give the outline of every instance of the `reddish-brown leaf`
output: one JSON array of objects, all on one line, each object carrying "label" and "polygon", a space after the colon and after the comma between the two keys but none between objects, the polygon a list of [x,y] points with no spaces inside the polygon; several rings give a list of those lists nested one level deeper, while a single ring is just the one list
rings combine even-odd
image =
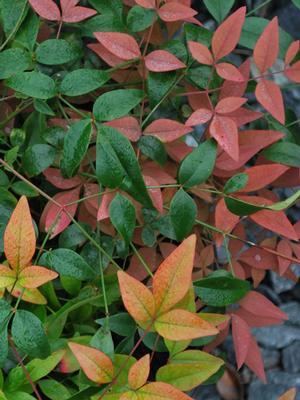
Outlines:
[{"label": "reddish-brown leaf", "polygon": [[154,72],[166,72],[184,68],[187,66],[182,62],[175,56],[171,53],[164,50],[155,50],[148,54],[145,58],[145,65],[148,70]]},{"label": "reddish-brown leaf", "polygon": [[[292,249],[289,241],[285,239],[281,239],[283,240],[280,240],[277,246],[277,252],[291,258],[293,254],[293,250]],[[289,267],[291,263],[288,259],[278,256],[278,261],[279,273],[281,276],[286,272]]]},{"label": "reddish-brown leaf", "polygon": [[216,64],[216,71],[218,75],[222,78],[226,80],[237,82],[241,82],[245,81],[243,76],[240,72],[238,68],[233,65],[229,63],[222,63]]},{"label": "reddish-brown leaf", "polygon": [[287,78],[294,82],[299,83],[300,83],[300,61],[297,61],[296,63],[289,67],[285,69],[285,74]]},{"label": "reddish-brown leaf", "polygon": [[297,41],[293,41],[288,48],[288,49],[285,55],[285,64],[287,64],[287,65],[291,63],[298,53],[300,49],[300,40],[295,40]]},{"label": "reddish-brown leaf", "polygon": [[240,97],[228,97],[219,101],[215,108],[215,112],[216,112],[220,114],[227,114],[235,111],[241,107],[241,106],[247,102],[247,99]]},{"label": "reddish-brown leaf", "polygon": [[123,60],[129,60],[139,58],[141,54],[139,46],[135,39],[131,35],[117,32],[95,32],[94,35],[99,42],[110,52],[116,56]]},{"label": "reddish-brown leaf", "polygon": [[130,369],[128,375],[128,382],[130,386],[133,390],[136,390],[143,386],[147,381],[150,371],[150,358],[149,354],[146,354],[146,355],[137,361]]},{"label": "reddish-brown leaf", "polygon": [[195,60],[199,62],[201,64],[208,65],[212,65],[213,63],[213,57],[210,51],[206,46],[201,43],[200,43],[193,41],[188,41],[188,47],[190,52]]},{"label": "reddish-brown leaf", "polygon": [[138,398],[142,400],[192,400],[192,398],[182,392],[173,386],[169,384],[161,382],[151,382],[141,388],[138,392]]},{"label": "reddish-brown leaf", "polygon": [[18,281],[21,286],[30,289],[36,288],[58,277],[58,274],[55,272],[46,268],[38,266],[31,266],[25,268],[20,272]]},{"label": "reddish-brown leaf", "polygon": [[118,130],[127,137],[130,141],[134,142],[138,141],[142,133],[139,121],[135,118],[131,116],[127,116],[104,123],[104,125],[106,125],[114,128]]},{"label": "reddish-brown leaf", "polygon": [[159,8],[158,13],[159,16],[163,21],[168,22],[173,22],[187,19],[193,17],[197,15],[197,11],[185,5],[179,3],[175,1],[172,1],[165,4],[161,7]]},{"label": "reddish-brown leaf", "polygon": [[[237,224],[238,223],[240,218],[236,215],[230,212],[226,206],[224,199],[221,199],[217,204],[215,211],[215,226],[219,229],[226,233],[231,233],[231,232]],[[222,234],[217,234],[216,237],[216,242],[217,246],[219,246],[223,243],[224,237]]]},{"label": "reddish-brown leaf", "polygon": [[154,0],[135,0],[136,4],[137,4],[142,7],[150,9],[155,9],[156,7],[156,1]]},{"label": "reddish-brown leaf", "polygon": [[191,283],[193,265],[196,241],[196,235],[192,235],[184,240],[161,264],[155,274],[153,280],[153,292],[157,311],[161,313],[168,311],[184,297],[188,291]]},{"label": "reddish-brown leaf", "polygon": [[107,355],[100,351],[100,350],[83,345],[73,342],[69,342],[68,344],[72,352],[76,358],[85,374],[90,380],[99,384],[107,383],[112,381],[113,377],[114,368],[111,359]]},{"label": "reddish-brown leaf", "polygon": [[212,137],[216,139],[216,140],[220,146],[233,160],[238,161],[239,159],[239,145],[238,130],[236,125],[234,121],[228,117],[223,116],[215,115],[210,125],[209,130]]},{"label": "reddish-brown leaf", "polygon": [[97,12],[93,9],[85,7],[79,6],[78,7],[79,0],[60,0],[62,12],[62,20],[67,23],[74,23],[82,21],[93,16],[97,14]]},{"label": "reddish-brown leaf", "polygon": [[29,0],[29,3],[36,13],[43,18],[52,21],[56,21],[60,20],[61,16],[60,10],[56,4],[53,0]]},{"label": "reddish-brown leaf", "polygon": [[[143,266],[141,261],[137,255],[132,255],[129,266],[126,272],[137,280],[142,281],[149,277],[148,273]],[[147,264],[150,270],[154,272],[158,265],[161,258],[158,254],[156,248],[147,247],[143,247],[139,249],[139,253]]]},{"label": "reddish-brown leaf", "polygon": [[244,363],[248,353],[250,344],[251,340],[251,334],[250,329],[247,323],[237,315],[233,314],[232,317],[232,333],[234,346],[238,369],[240,369]]},{"label": "reddish-brown leaf", "polygon": [[79,203],[75,203],[69,206],[68,203],[75,202],[79,199],[80,188],[76,188],[67,192],[62,192],[57,194],[52,198],[62,206],[60,207],[51,201],[48,202],[42,213],[40,222],[40,226],[43,231],[48,232],[51,230],[51,238],[56,236],[67,228],[71,222],[71,220],[68,214],[73,217],[74,217]]},{"label": "reddish-brown leaf", "polygon": [[193,131],[194,130],[186,126],[179,122],[173,120],[167,119],[158,119],[153,122],[142,132],[146,135],[151,135],[156,137],[165,143],[174,141],[179,138]]},{"label": "reddish-brown leaf", "polygon": [[263,249],[254,247],[251,247],[243,252],[239,257],[239,261],[243,262],[244,263],[253,268],[255,268],[263,270],[271,269],[278,266],[276,255],[273,254]]},{"label": "reddish-brown leaf", "polygon": [[43,174],[47,180],[48,181],[54,186],[60,189],[68,190],[80,185],[82,182],[82,178],[78,176],[76,176],[72,178],[67,179],[62,177],[60,170],[55,168],[49,168],[44,171],[43,170]]},{"label": "reddish-brown leaf", "polygon": [[281,91],[279,87],[272,81],[263,79],[258,82],[255,90],[255,94],[258,101],[270,114],[282,124],[286,123],[285,122],[285,113],[283,100]]},{"label": "reddish-brown leaf", "polygon": [[215,60],[218,60],[229,54],[236,46],[239,41],[241,33],[245,18],[246,11],[246,7],[241,7],[224,21],[217,29],[214,34],[212,40],[212,49]]},{"label": "reddish-brown leaf", "polygon": [[277,325],[282,323],[282,319],[273,318],[260,316],[254,314],[248,311],[243,308],[240,308],[234,312],[237,315],[245,321],[247,322],[247,323],[251,328],[256,327],[260,327],[273,325]]},{"label": "reddish-brown leaf", "polygon": [[122,271],[118,271],[118,277],[119,283],[122,299],[126,309],[133,318],[139,323],[144,325],[149,324],[152,320],[155,314],[155,305],[154,298],[151,292],[147,287],[137,280],[126,273]]},{"label": "reddish-brown leaf", "polygon": [[243,299],[239,301],[239,305],[246,310],[258,316],[267,317],[280,320],[287,320],[288,318],[286,314],[277,307],[269,300],[261,294],[255,291],[250,291]]},{"label": "reddish-brown leaf", "polygon": [[279,164],[268,164],[264,165],[259,165],[250,168],[243,172],[248,175],[248,181],[245,187],[240,190],[240,192],[251,192],[256,191],[265,187],[270,184],[289,169],[289,167]]},{"label": "reddish-brown leaf", "polygon": [[19,271],[25,268],[30,262],[35,252],[36,244],[36,239],[28,202],[25,196],[22,196],[19,201],[12,214],[4,232],[4,249],[5,255],[10,265],[14,270]]},{"label": "reddish-brown leaf", "polygon": [[262,73],[266,72],[275,62],[277,58],[279,50],[279,39],[278,18],[274,17],[270,22],[262,33],[255,46],[253,55],[254,59],[256,65],[260,71]]},{"label": "reddish-brown leaf", "polygon": [[214,113],[210,110],[205,108],[201,108],[193,112],[186,122],[186,126],[193,126],[203,124],[207,122],[212,118],[213,114]]},{"label": "reddish-brown leaf", "polygon": [[251,351],[248,352],[246,357],[245,364],[262,380],[265,384],[266,382],[266,378],[265,374],[263,361],[260,350],[255,339],[251,336],[251,342],[249,348],[250,346]]}]

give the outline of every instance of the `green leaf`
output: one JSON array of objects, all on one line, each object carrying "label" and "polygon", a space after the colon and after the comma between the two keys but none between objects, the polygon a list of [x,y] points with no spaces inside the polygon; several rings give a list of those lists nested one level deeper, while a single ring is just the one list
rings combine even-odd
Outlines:
[{"label": "green leaf", "polygon": [[0,6],[1,24],[3,24],[3,28],[6,35],[7,36],[15,29],[19,21],[22,21],[25,17],[28,10],[27,5],[27,0],[15,0],[11,2],[7,0],[0,0]]},{"label": "green leaf", "polygon": [[92,133],[92,126],[90,120],[82,120],[71,125],[71,126],[64,139],[63,153],[62,157],[61,168],[62,173],[65,177],[70,178],[76,174],[82,161],[85,156],[89,146]]},{"label": "green leaf", "polygon": [[5,83],[8,87],[29,97],[37,98],[46,100],[55,96],[56,94],[56,89],[54,80],[48,76],[40,72],[22,72],[7,79]]},{"label": "green leaf", "polygon": [[217,147],[214,140],[208,140],[199,145],[195,150],[184,158],[179,168],[178,177],[179,183],[181,183],[184,187],[189,188],[200,184],[204,182],[209,178],[212,173],[215,163],[217,151]]},{"label": "green leaf", "polygon": [[39,174],[51,165],[55,161],[56,152],[54,148],[46,144],[37,144],[28,148],[24,153],[22,165],[27,174],[31,177]]},{"label": "green leaf", "polygon": [[147,135],[144,136],[142,136],[138,142],[138,146],[142,153],[162,166],[164,165],[167,160],[167,154],[164,146],[162,142],[157,138],[153,136]]},{"label": "green leaf", "polygon": [[[136,323],[131,316],[127,313],[118,313],[120,314],[115,314],[109,317],[109,326],[111,331],[121,336],[126,336],[124,337],[133,336],[135,332],[137,327]],[[106,322],[107,318],[102,318],[95,321],[103,326],[104,326],[105,322]]]},{"label": "green leaf", "polygon": [[149,72],[147,79],[147,86],[149,99],[151,108],[155,107],[160,101],[168,92],[176,82],[177,76],[176,72],[172,71],[172,72],[163,73]]},{"label": "green leaf", "polygon": [[109,213],[111,221],[114,226],[128,246],[132,238],[136,224],[136,218],[135,209],[132,203],[125,197],[118,193],[114,198],[111,203],[109,209]]},{"label": "green leaf", "polygon": [[187,41],[194,41],[199,42],[203,44],[208,47],[210,46],[213,34],[211,31],[201,26],[197,26],[192,24],[185,24],[184,29]]},{"label": "green leaf", "polygon": [[110,329],[109,326],[108,321],[106,318],[106,323],[95,333],[90,342],[91,346],[98,349],[110,357],[113,358],[114,354],[114,344]]},{"label": "green leaf", "polygon": [[156,18],[156,14],[154,10],[141,7],[137,5],[133,7],[132,7],[128,13],[127,18],[127,24],[129,29],[133,32],[139,32],[144,30],[151,26],[154,22]]},{"label": "green leaf", "polygon": [[60,92],[65,95],[71,97],[80,96],[91,92],[99,88],[105,84],[109,80],[110,76],[108,72],[104,71],[89,69],[77,69],[66,74],[62,81],[60,85]]},{"label": "green leaf", "polygon": [[235,303],[244,297],[248,293],[250,289],[250,285],[248,281],[242,280],[232,277],[232,275],[228,273],[224,276],[219,276],[215,272],[208,277],[195,282],[195,291],[203,303],[211,306],[220,307],[227,306],[231,304]]},{"label": "green leaf", "polygon": [[296,144],[289,142],[278,142],[269,147],[262,153],[265,158],[276,163],[287,165],[291,167],[300,167],[300,146]]},{"label": "green leaf", "polygon": [[[245,21],[239,43],[241,45],[251,49],[254,49],[258,39],[270,21],[267,19],[259,17],[247,17]],[[280,48],[279,57],[283,58],[289,46],[293,40],[290,35],[280,28],[279,31],[279,50]]]},{"label": "green leaf", "polygon": [[49,343],[47,338],[42,324],[39,318],[32,313],[28,311],[22,310],[17,310],[14,317],[12,324],[12,337],[17,347],[23,352],[33,358],[35,357],[44,359],[49,356],[50,352],[50,348]]},{"label": "green leaf", "polygon": [[173,227],[178,241],[181,241],[188,236],[192,229],[194,225],[197,214],[197,207],[193,199],[182,189],[178,190],[170,203],[170,216]]},{"label": "green leaf", "polygon": [[21,181],[16,181],[18,182],[14,182],[11,186],[11,189],[17,194],[21,196],[23,195],[30,198],[33,197],[35,197],[39,195],[39,193],[25,182]]},{"label": "green leaf", "polygon": [[210,13],[215,19],[218,23],[222,22],[229,12],[233,5],[235,1],[236,0],[228,0],[224,2],[224,0],[204,0],[204,3],[206,7]]},{"label": "green leaf", "polygon": [[61,383],[53,379],[45,379],[38,382],[40,388],[42,392],[46,396],[51,400],[68,400],[70,397],[70,393],[66,387]]},{"label": "green leaf", "polygon": [[171,358],[168,364],[162,367],[157,372],[155,380],[171,384],[181,390],[188,391],[198,386],[204,382],[218,371],[225,362],[221,359],[204,352],[197,350],[188,350],[175,355]]},{"label": "green leaf", "polygon": [[99,130],[97,137],[96,158],[96,172],[100,183],[112,189],[119,187],[130,194],[135,199],[148,208],[153,208],[152,202],[148,194],[135,153],[129,140],[116,129],[102,125]]},{"label": "green leaf", "polygon": [[18,30],[16,36],[15,34],[14,42],[20,46],[26,48],[32,53],[36,43],[40,25],[40,20],[37,14],[33,10],[29,9],[28,13],[21,26]]},{"label": "green leaf", "polygon": [[241,174],[237,174],[230,178],[226,183],[224,187],[224,192],[225,194],[229,194],[240,191],[242,189],[246,186],[249,179],[248,175],[244,173],[239,173]]},{"label": "green leaf", "polygon": [[93,33],[98,31],[103,32],[127,32],[127,28],[119,16],[115,15],[107,14],[103,14],[101,15],[97,15],[82,22],[80,27],[82,35],[87,37],[94,38],[94,34]]},{"label": "green leaf", "polygon": [[136,89],[118,89],[120,90],[115,90],[105,93],[98,97],[94,104],[93,111],[95,118],[100,121],[110,121],[122,117],[126,115],[141,102],[144,96],[143,91]]},{"label": "green leaf", "polygon": [[122,0],[115,0],[112,2],[110,2],[106,0],[89,0],[89,2],[100,14],[114,15],[118,16],[120,18],[122,17],[123,9],[123,4]]},{"label": "green leaf", "polygon": [[48,104],[44,101],[40,99],[34,99],[34,108],[40,113],[45,115],[54,116],[55,114]]},{"label": "green leaf", "polygon": [[29,394],[25,392],[23,392],[17,391],[19,392],[7,393],[6,394],[6,399],[9,400],[36,400],[35,397],[34,397]]},{"label": "green leaf", "polygon": [[57,272],[61,275],[71,277],[80,280],[90,280],[95,278],[96,271],[78,254],[72,250],[68,249],[59,248],[52,251],[43,254],[40,260],[40,264],[49,267]]},{"label": "green leaf", "polygon": [[40,63],[47,65],[58,65],[67,63],[75,60],[81,56],[80,51],[75,46],[71,44],[67,41],[63,39],[50,39],[44,41],[37,47],[36,54],[36,60]]},{"label": "green leaf", "polygon": [[25,70],[29,67],[31,61],[28,53],[21,49],[17,48],[11,48],[0,53],[0,79],[5,79]]},{"label": "green leaf", "polygon": [[0,300],[0,346],[1,350],[0,355],[0,367],[2,367],[6,360],[8,353],[8,343],[7,330],[9,321],[9,317],[11,313],[12,309],[10,305],[5,301],[1,299]]},{"label": "green leaf", "polygon": [[[59,243],[58,247],[72,249],[77,248],[75,247],[80,246],[87,241],[86,237],[76,224],[72,224],[68,227],[60,234],[59,239]],[[89,234],[93,234],[90,226],[86,224],[80,222],[80,226],[84,228]]]},{"label": "green leaf", "polygon": [[300,0],[292,0],[293,4],[299,9],[300,9]]}]

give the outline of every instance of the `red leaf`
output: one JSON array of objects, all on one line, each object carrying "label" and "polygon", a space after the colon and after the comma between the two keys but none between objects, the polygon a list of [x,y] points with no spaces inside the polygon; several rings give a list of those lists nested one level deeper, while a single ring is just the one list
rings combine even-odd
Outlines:
[{"label": "red leaf", "polygon": [[240,97],[228,97],[219,101],[215,108],[215,112],[216,112],[220,114],[227,114],[235,111],[241,107],[241,106],[247,102],[247,99]]},{"label": "red leaf", "polygon": [[235,352],[237,363],[238,369],[240,369],[246,359],[248,353],[250,349],[251,338],[251,334],[250,329],[247,323],[237,315],[233,314],[232,317],[232,333]]},{"label": "red leaf", "polygon": [[102,195],[101,199],[101,203],[97,214],[97,220],[100,221],[109,218],[109,207],[111,202],[115,196],[116,194],[116,192],[111,192],[110,190],[106,190],[106,193]]},{"label": "red leaf", "polygon": [[265,384],[266,382],[266,378],[265,374],[263,361],[260,350],[255,339],[251,336],[251,340],[250,345],[251,351],[248,352],[246,357],[245,364],[262,380]]},{"label": "red leaf", "polygon": [[288,319],[287,315],[283,312],[264,296],[256,291],[250,291],[243,299],[239,301],[239,305],[244,309],[258,316],[271,318],[281,320],[286,320]]},{"label": "red leaf", "polygon": [[139,122],[136,118],[129,116],[127,116],[104,123],[104,125],[106,125],[114,128],[118,130],[126,136],[130,141],[134,142],[138,141],[141,135],[142,134],[141,129]]},{"label": "red leaf", "polygon": [[237,315],[241,318],[245,321],[246,321],[248,325],[252,328],[257,327],[262,327],[266,326],[277,325],[282,323],[282,319],[273,318],[261,316],[256,315],[248,311],[243,308],[240,308],[233,313]]},{"label": "red leaf", "polygon": [[210,51],[206,46],[201,43],[200,43],[193,41],[188,41],[188,47],[194,59],[200,63],[201,64],[208,65],[212,65],[213,63],[213,57]]},{"label": "red leaf", "polygon": [[212,41],[212,50],[216,61],[222,58],[230,53],[236,46],[239,41],[241,33],[245,18],[246,11],[246,7],[241,7],[234,13],[230,16],[218,27],[213,36]]},{"label": "red leaf", "polygon": [[93,51],[110,66],[114,67],[122,63],[123,61],[124,60],[116,56],[106,49],[102,44],[98,43],[92,43],[87,45],[87,47],[91,49]]},{"label": "red leaf", "polygon": [[265,165],[261,165],[252,167],[243,172],[248,175],[248,180],[247,184],[244,188],[239,191],[242,192],[252,192],[264,188],[275,180],[289,169],[289,167],[279,164],[269,164]]},{"label": "red leaf", "polygon": [[59,169],[53,168],[47,168],[43,173],[43,174],[50,183],[57,188],[66,190],[78,186],[82,184],[82,180],[79,176],[75,176],[75,177],[69,179],[63,178]]},{"label": "red leaf", "polygon": [[162,215],[163,211],[163,200],[161,190],[159,187],[159,183],[153,178],[150,176],[143,175],[146,186],[151,186],[154,188],[147,188],[149,194],[152,200],[154,206]]},{"label": "red leaf", "polygon": [[76,6],[79,2],[79,0],[60,0],[62,12],[62,20],[65,22],[70,23],[74,23],[79,22],[91,17],[92,16],[96,15],[97,13],[94,9],[86,8],[88,7]]},{"label": "red leaf", "polygon": [[135,0],[136,4],[137,4],[142,7],[150,9],[154,9],[156,8],[156,4],[155,0]]},{"label": "red leaf", "polygon": [[299,40],[295,40],[297,41],[292,42],[287,51],[285,57],[285,64],[287,64],[287,65],[291,63],[298,53],[300,49],[300,42]]},{"label": "red leaf", "polygon": [[123,60],[129,60],[139,58],[141,54],[139,46],[135,39],[131,35],[117,32],[95,32],[94,35],[99,42],[110,52],[116,56]]},{"label": "red leaf", "polygon": [[[126,272],[137,280],[141,281],[145,280],[148,276],[148,274],[137,255],[133,255],[130,260],[130,264]],[[161,259],[158,254],[155,248],[144,247],[139,249],[139,253],[146,262],[152,272],[157,268],[158,264]]]},{"label": "red leaf", "polygon": [[227,97],[242,97],[244,94],[247,87],[248,82],[250,74],[250,71],[251,61],[249,57],[238,69],[239,71],[242,75],[244,79],[243,81],[238,83],[230,80],[227,80],[223,83],[219,98],[219,100],[220,100]]},{"label": "red leaf", "polygon": [[207,122],[212,118],[213,114],[213,112],[208,109],[202,108],[197,110],[193,113],[191,115],[188,119],[185,124],[188,126],[193,126],[206,123]]},{"label": "red leaf", "polygon": [[56,21],[60,20],[61,16],[60,10],[53,0],[29,0],[30,5],[39,16],[50,21]]},{"label": "red leaf", "polygon": [[168,169],[160,167],[158,164],[152,161],[149,161],[144,164],[142,169],[144,174],[152,177],[155,178],[160,185],[177,183],[176,182],[176,181]]},{"label": "red leaf", "polygon": [[158,13],[159,16],[163,21],[168,22],[173,22],[187,19],[196,16],[198,12],[189,7],[181,4],[175,1],[172,1],[165,4],[161,7],[159,8]]},{"label": "red leaf", "polygon": [[266,72],[275,62],[277,58],[279,50],[279,39],[278,18],[274,17],[267,26],[256,43],[253,54],[255,63],[261,73]]},{"label": "red leaf", "polygon": [[147,135],[151,135],[156,137],[165,143],[167,142],[171,142],[193,131],[194,130],[176,121],[171,120],[167,119],[158,119],[153,122],[145,129],[144,134]]},{"label": "red leaf", "polygon": [[261,150],[266,147],[276,142],[285,136],[283,133],[278,131],[264,130],[249,130],[247,131],[243,131],[239,133],[239,142],[240,156],[238,162],[233,161],[226,153],[223,153],[218,157],[216,166],[221,169],[227,170],[229,171],[238,169],[242,166]]},{"label": "red leaf", "polygon": [[[285,239],[281,239],[283,240],[280,240],[277,246],[277,252],[278,252],[285,255],[292,258],[293,252],[289,241]],[[279,274],[282,276],[287,270],[289,267],[291,263],[292,262],[282,257],[278,257],[279,270]]]},{"label": "red leaf", "polygon": [[216,64],[216,71],[218,75],[222,78],[226,80],[237,82],[241,82],[245,81],[243,76],[238,69],[238,68],[233,65],[229,63],[218,63],[220,64]]},{"label": "red leaf", "polygon": [[300,83],[300,61],[297,61],[296,63],[289,67],[285,69],[285,74],[288,79],[294,82],[299,83]]},{"label": "red leaf", "polygon": [[238,161],[239,157],[238,129],[234,121],[228,117],[216,115],[213,119],[211,123],[209,128],[211,136],[215,138],[220,146],[233,160]]},{"label": "red leaf", "polygon": [[145,63],[146,67],[149,71],[156,72],[166,72],[184,68],[187,66],[183,63],[176,57],[173,54],[163,50],[157,50],[148,54],[145,58]]},{"label": "red leaf", "polygon": [[239,127],[245,125],[253,121],[254,121],[263,117],[263,113],[255,111],[242,107],[241,108],[231,113],[228,113],[227,116],[234,120],[238,128]]},{"label": "red leaf", "polygon": [[253,268],[255,268],[263,270],[271,269],[275,267],[277,267],[277,258],[275,254],[270,253],[263,249],[254,247],[251,247],[243,252],[240,256],[238,260],[242,262]]},{"label": "red leaf", "polygon": [[285,122],[285,112],[284,107],[283,100],[280,88],[272,81],[263,79],[259,81],[256,87],[255,94],[258,101],[270,114],[282,124],[286,123]]},{"label": "red leaf", "polygon": [[[240,218],[236,215],[230,212],[226,206],[224,199],[221,199],[217,204],[215,211],[215,226],[226,233],[231,233],[231,232],[237,224],[238,223]],[[222,234],[218,234],[217,237],[216,242],[217,246],[220,246],[223,242],[224,238]]]},{"label": "red leaf", "polygon": [[75,214],[79,203],[72,204],[67,206],[67,204],[78,200],[79,198],[80,188],[76,188],[70,191],[58,193],[52,198],[62,206],[60,207],[49,200],[41,215],[40,226],[41,230],[48,232],[51,228],[51,238],[53,238],[63,231],[68,227],[71,222],[71,220],[66,213],[66,211],[73,217]]}]

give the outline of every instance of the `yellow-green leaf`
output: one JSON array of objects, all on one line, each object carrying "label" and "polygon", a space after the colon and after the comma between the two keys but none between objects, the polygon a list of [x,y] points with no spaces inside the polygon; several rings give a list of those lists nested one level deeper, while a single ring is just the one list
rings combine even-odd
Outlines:
[{"label": "yellow-green leaf", "polygon": [[0,264],[0,289],[5,288],[8,286],[13,285],[16,280],[16,272],[8,267],[4,265]]}]

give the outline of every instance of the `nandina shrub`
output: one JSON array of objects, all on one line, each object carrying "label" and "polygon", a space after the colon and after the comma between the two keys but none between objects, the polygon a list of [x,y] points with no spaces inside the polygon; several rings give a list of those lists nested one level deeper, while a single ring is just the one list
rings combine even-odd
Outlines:
[{"label": "nandina shrub", "polygon": [[[300,225],[287,210],[299,199],[299,191],[286,199],[279,189],[299,186],[300,151],[297,118],[292,110],[285,110],[282,91],[300,82],[299,43],[279,28],[277,17],[269,21],[256,16],[260,9],[250,10],[234,1],[204,0],[203,15],[194,10],[190,0],[90,0],[80,2],[76,0],[1,0],[2,43],[0,47],[1,113],[0,228],[1,234],[0,299],[0,398],[8,400],[55,399],[189,399],[187,392],[201,384],[218,382],[225,370],[226,355],[217,350],[231,330],[238,369],[244,364],[265,382],[263,361],[251,328],[283,323],[288,317],[257,289],[269,269],[293,281],[297,279],[290,267],[300,259]],[[209,12],[215,20],[215,30],[203,26]]]}]

